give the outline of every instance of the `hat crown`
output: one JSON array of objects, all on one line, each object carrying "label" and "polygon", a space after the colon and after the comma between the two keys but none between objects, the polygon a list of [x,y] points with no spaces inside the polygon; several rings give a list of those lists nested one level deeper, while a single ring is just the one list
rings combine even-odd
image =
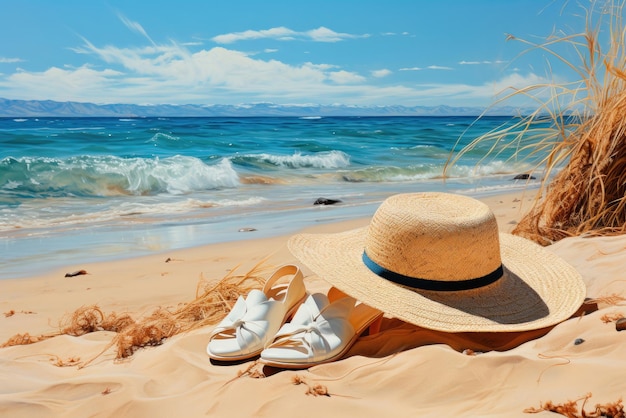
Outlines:
[{"label": "hat crown", "polygon": [[365,252],[370,259],[380,266],[393,272],[410,278],[449,282],[471,280],[491,274],[501,266],[501,259],[498,227],[495,217],[487,205],[477,200],[468,197],[443,193],[398,194],[385,200],[377,210],[369,225],[365,243]]}]

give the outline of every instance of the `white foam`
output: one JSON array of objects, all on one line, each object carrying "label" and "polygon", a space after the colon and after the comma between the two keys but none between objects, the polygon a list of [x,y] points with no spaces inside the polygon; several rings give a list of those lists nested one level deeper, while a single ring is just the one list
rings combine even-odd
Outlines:
[{"label": "white foam", "polygon": [[278,155],[265,153],[254,155],[248,155],[245,157],[251,157],[266,161],[278,166],[285,167],[294,167],[292,168],[306,167],[328,169],[344,168],[350,166],[350,156],[342,151],[334,151],[321,152],[313,154],[307,155],[297,152],[291,155]]}]

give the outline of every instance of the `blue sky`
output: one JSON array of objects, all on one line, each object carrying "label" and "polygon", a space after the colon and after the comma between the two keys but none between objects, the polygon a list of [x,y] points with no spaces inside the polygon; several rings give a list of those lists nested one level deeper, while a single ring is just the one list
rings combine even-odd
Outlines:
[{"label": "blue sky", "polygon": [[538,83],[548,77],[567,78],[558,65],[548,66],[545,55],[537,51],[519,56],[526,47],[515,41],[506,41],[506,34],[537,41],[557,30],[580,31],[584,25],[579,6],[555,0],[267,0],[163,0],[139,1],[115,0],[1,0],[0,19],[0,97],[14,99],[149,104],[235,104],[261,102],[285,104],[413,105],[486,106],[494,102],[497,93],[508,87]]}]

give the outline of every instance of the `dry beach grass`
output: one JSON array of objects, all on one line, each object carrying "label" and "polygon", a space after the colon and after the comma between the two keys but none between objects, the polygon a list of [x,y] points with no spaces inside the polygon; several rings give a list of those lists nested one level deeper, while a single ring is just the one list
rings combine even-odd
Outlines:
[{"label": "dry beach grass", "polygon": [[[514,147],[517,151],[513,159],[522,155],[534,161],[536,172],[540,173],[543,180],[533,206],[520,221],[513,233],[546,245],[569,236],[620,234],[626,232],[626,42],[624,37],[623,2],[593,2],[586,10],[586,29],[580,34],[554,34],[543,43],[534,43],[509,35],[509,39],[519,41],[529,46],[526,54],[538,50],[567,65],[578,78],[566,83],[542,83],[515,90],[505,95],[497,104],[522,96],[528,98],[537,105],[534,112],[518,120],[515,124],[492,131],[476,139],[448,163],[452,165],[479,142],[492,143],[492,152],[497,152],[504,147]],[[566,56],[573,56],[577,61],[568,60]]]},{"label": "dry beach grass", "polygon": [[[116,347],[116,360],[132,356],[136,350],[144,347],[161,345],[165,340],[177,334],[217,323],[228,313],[239,296],[245,295],[252,289],[262,287],[265,279],[260,275],[268,268],[261,262],[244,274],[236,274],[236,268],[232,269],[227,275],[217,282],[206,280],[203,276],[199,281],[195,299],[174,310],[158,307],[149,315],[136,319],[126,312],[119,313],[115,312],[104,313],[98,305],[82,306],[61,319],[58,332],[32,336],[28,333],[16,334],[3,343],[0,347],[31,344],[60,335],[81,336],[92,332],[107,331],[116,333],[108,346],[104,348],[103,352],[114,346]],[[87,366],[94,358],[81,364],[81,367]]]}]

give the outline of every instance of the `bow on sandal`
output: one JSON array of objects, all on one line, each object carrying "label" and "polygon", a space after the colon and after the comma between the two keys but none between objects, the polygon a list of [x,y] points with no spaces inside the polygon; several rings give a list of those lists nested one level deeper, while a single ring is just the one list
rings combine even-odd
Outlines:
[{"label": "bow on sandal", "polygon": [[[286,265],[275,271],[267,281],[262,291],[257,289],[252,290],[245,299],[240,296],[228,315],[214,328],[210,335],[210,340],[207,346],[207,353],[211,359],[223,361],[237,361],[251,358],[257,356],[271,340],[279,329],[298,307],[307,295],[303,280],[303,274],[296,265]],[[288,284],[275,284],[278,280],[289,275],[293,276]]]},{"label": "bow on sandal", "polygon": [[261,361],[266,365],[284,368],[306,368],[311,366],[336,360],[342,357],[350,348],[366,328],[370,327],[370,332],[377,332],[383,315],[381,311],[362,304],[355,305],[357,300],[344,294],[336,288],[331,288],[327,296],[319,293],[310,295],[298,309],[291,321],[283,325],[278,332],[273,342],[261,352]]}]

